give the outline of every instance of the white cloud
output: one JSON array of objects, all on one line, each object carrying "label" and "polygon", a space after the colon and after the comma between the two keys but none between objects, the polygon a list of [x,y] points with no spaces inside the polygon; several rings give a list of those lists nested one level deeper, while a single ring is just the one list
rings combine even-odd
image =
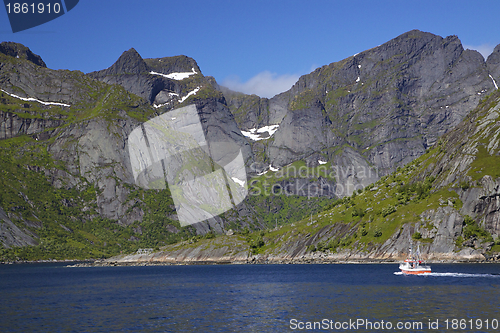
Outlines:
[{"label": "white cloud", "polygon": [[495,46],[490,44],[484,44],[476,46],[472,45],[463,45],[464,49],[467,49],[476,50],[483,55],[483,56],[486,60],[487,58],[493,51]]},{"label": "white cloud", "polygon": [[280,75],[267,71],[259,73],[245,82],[241,82],[241,79],[237,76],[226,78],[222,83],[222,85],[232,90],[242,92],[246,94],[255,94],[261,97],[265,97],[270,98],[278,94],[286,91],[292,87],[294,83],[296,83],[300,76],[289,74]]}]

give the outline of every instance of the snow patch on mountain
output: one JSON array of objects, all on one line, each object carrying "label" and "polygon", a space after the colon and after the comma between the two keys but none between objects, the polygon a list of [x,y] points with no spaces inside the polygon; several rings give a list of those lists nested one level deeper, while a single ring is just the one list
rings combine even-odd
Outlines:
[{"label": "snow patch on mountain", "polygon": [[[279,126],[280,125],[267,125],[269,126],[264,126],[258,129],[254,128],[253,129],[249,129],[249,131],[241,131],[243,135],[249,138],[254,141],[257,141],[265,139],[269,139],[278,130]],[[264,136],[261,135],[267,131],[268,135],[269,136]]]},{"label": "snow patch on mountain", "polygon": [[2,89],[0,89],[0,91],[1,91],[7,94],[12,97],[17,98],[24,101],[31,101],[40,103],[44,105],[54,105],[61,106],[70,107],[71,105],[63,103],[53,102],[47,102],[43,101],[33,98],[24,98],[14,94],[12,94]]},{"label": "snow patch on mountain", "polygon": [[158,72],[150,71],[150,74],[162,76],[170,79],[177,80],[183,80],[187,78],[192,75],[197,74],[197,73],[194,68],[192,68],[192,72],[183,72],[167,74],[159,73]]}]

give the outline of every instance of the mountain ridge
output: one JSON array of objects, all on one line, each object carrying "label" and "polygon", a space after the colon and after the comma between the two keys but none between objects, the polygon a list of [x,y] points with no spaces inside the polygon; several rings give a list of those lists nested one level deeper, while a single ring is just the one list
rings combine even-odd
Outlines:
[{"label": "mountain ridge", "polygon": [[424,257],[431,262],[500,262],[500,206],[498,202],[500,195],[500,172],[496,167],[500,161],[499,139],[500,127],[496,121],[500,116],[500,93],[496,90],[481,100],[480,105],[467,116],[458,126],[443,137],[437,145],[419,158],[353,195],[336,201],[322,212],[290,225],[281,226],[257,232],[222,236],[215,239],[195,239],[164,247],[160,251],[122,255],[96,262],[95,265],[123,265],[207,263],[306,263],[393,262],[406,259],[408,247],[418,245]]},{"label": "mountain ridge", "polygon": [[[268,123],[261,123],[257,124],[256,120],[262,112],[258,109],[255,111],[251,109],[245,110],[244,114],[247,116],[254,114],[253,118],[246,121],[238,120],[238,107],[233,111],[242,129],[246,129],[279,123],[289,112],[284,110],[288,108],[291,111],[305,109],[311,110],[307,108],[307,103],[311,103],[312,110],[316,109],[325,111],[330,120],[334,119],[334,115],[329,112],[327,104],[329,103],[328,94],[339,95],[337,96],[330,96],[335,99],[340,99],[344,105],[337,108],[343,111],[335,116],[348,117],[346,120],[350,119],[360,112],[355,112],[356,103],[364,103],[368,96],[378,91],[368,91],[368,93],[362,91],[367,89],[361,79],[361,72],[365,70],[372,73],[374,67],[380,67],[386,60],[398,55],[396,53],[406,50],[408,61],[416,62],[416,59],[419,53],[413,55],[414,49],[421,52],[424,48],[422,45],[427,45],[431,41],[437,45],[434,51],[431,47],[428,52],[442,53],[441,59],[437,59],[443,63],[447,63],[453,67],[457,63],[460,55],[464,55],[462,60],[475,62],[475,66],[482,72],[482,78],[481,82],[474,82],[481,85],[476,90],[481,91],[485,89],[491,91],[494,86],[485,69],[484,58],[476,51],[464,51],[457,37],[450,37],[444,38],[427,33],[418,32],[414,30],[397,37],[391,41],[338,62],[323,66],[309,74],[302,76],[294,86],[288,91],[278,95],[274,98],[282,100],[276,103],[281,107],[273,107],[273,99],[262,99],[260,103],[267,104],[271,115],[274,109],[275,116],[270,116]],[[383,102],[391,104],[393,109],[415,109],[415,103],[418,103],[418,99],[414,98],[405,102],[399,99],[406,93],[404,89],[409,90],[417,78],[412,78],[409,72],[406,77],[404,75],[398,79],[395,83],[387,82],[381,82],[376,78],[376,74],[367,74],[369,78],[375,76],[375,85],[383,85],[387,88],[399,90],[395,93],[389,91],[390,94],[385,93],[386,96],[394,95],[396,102],[386,101]],[[457,105],[457,112],[447,115],[440,112],[435,112],[422,120],[425,122],[432,122],[437,115],[439,121],[444,121],[438,117],[445,118],[451,118],[449,126],[456,125],[466,112],[471,109],[476,105],[478,100],[477,96],[473,96],[477,91],[473,93],[469,91],[466,95],[474,100],[464,106]],[[278,166],[286,164],[290,161],[290,156],[280,156],[280,145],[284,145],[283,149],[291,148],[291,145],[297,142],[296,138],[292,138],[282,137],[279,145],[271,146],[267,153],[269,160]],[[336,146],[345,143],[358,150],[366,147],[359,147],[357,140],[360,135],[365,136],[367,135],[355,129],[349,133],[345,133],[341,142],[336,142]],[[377,160],[375,155],[379,155],[380,151],[376,151],[372,156],[361,156],[382,169],[381,175],[391,169],[385,160]],[[420,147],[412,147],[414,150],[418,148],[420,154],[430,145],[434,143],[436,139],[436,135],[432,135],[426,140],[421,140]],[[383,116],[367,118],[366,115],[370,112],[366,111],[361,113],[366,119],[358,119],[362,123],[368,123],[379,119]],[[383,143],[384,138],[379,136],[369,140],[376,144]],[[436,108],[441,108],[452,105],[443,104],[436,100],[436,105],[429,107]],[[380,54],[379,50],[388,48],[391,53],[386,55]],[[409,162],[404,156],[400,156],[394,166],[400,161],[404,163]],[[300,150],[294,158],[303,157],[306,152]],[[428,71],[423,74],[430,75],[439,76],[436,71]],[[433,129],[428,132],[435,132],[439,135],[445,132],[441,129],[436,131]],[[380,108],[379,103],[374,105],[368,105],[372,109]],[[329,81],[327,75],[332,76],[332,74],[338,78]],[[401,135],[394,137],[388,137],[388,139],[396,139],[406,137]],[[328,136],[322,141],[329,147]],[[383,158],[387,160],[387,153],[382,151]],[[436,80],[429,80],[428,87]],[[374,52],[373,57],[377,57],[380,59],[369,59]],[[426,106],[422,104],[420,114]],[[279,137],[280,129],[274,134]],[[395,65],[401,67],[401,65],[396,60]],[[451,49],[451,52],[444,52],[445,49]],[[402,63],[403,66],[410,67],[410,65]],[[415,45],[417,39],[421,44]],[[311,89],[319,90],[310,93]],[[401,40],[408,42],[401,44]],[[233,103],[229,97],[229,104]],[[446,60],[446,55],[451,58]],[[465,70],[467,70],[467,64],[465,64]],[[422,71],[418,67],[416,71]],[[388,132],[382,135],[390,135]],[[453,115],[459,113],[458,117]],[[443,64],[436,64],[443,67]],[[344,112],[350,109],[349,113]],[[455,81],[460,81],[461,77]],[[331,106],[330,109],[336,109]],[[398,51],[394,51],[395,47]],[[413,38],[415,36],[420,38]]]},{"label": "mountain ridge", "polygon": [[[486,60],[476,51],[464,50],[457,36],[443,37],[413,30],[379,46],[340,61],[323,66],[304,76],[288,91],[268,99],[232,92],[218,85],[214,78],[204,76],[194,59],[184,56],[144,59],[133,48],[126,51],[107,69],[86,74],[76,71],[54,71],[42,66],[41,57],[33,56],[40,65],[9,51],[0,53],[1,151],[4,155],[2,185],[9,190],[1,195],[0,206],[3,210],[0,238],[5,258],[66,257],[110,256],[119,251],[130,252],[139,247],[156,247],[202,235],[222,234],[231,229],[235,231],[266,229],[280,220],[280,224],[300,220],[319,210],[334,199],[349,198],[355,191],[366,187],[435,148],[440,137],[462,122],[470,110],[474,109],[486,95],[496,91],[500,46]],[[279,190],[281,195],[251,195],[238,207],[206,222],[183,228],[178,223],[168,189],[154,192],[141,190],[134,183],[125,149],[128,136],[134,128],[147,120],[181,106],[195,103],[201,111],[202,121],[215,130],[206,132],[217,140],[236,140],[244,147],[249,186],[256,194]],[[44,244],[18,248],[16,242],[30,243],[25,235]],[[38,187],[46,190],[49,201],[42,201]],[[22,232],[12,232],[11,222]],[[29,54],[21,45],[14,47]]]}]

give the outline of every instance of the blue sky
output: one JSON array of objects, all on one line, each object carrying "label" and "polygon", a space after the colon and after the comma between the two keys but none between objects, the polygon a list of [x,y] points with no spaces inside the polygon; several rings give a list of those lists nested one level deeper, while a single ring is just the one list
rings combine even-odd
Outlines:
[{"label": "blue sky", "polygon": [[77,70],[87,72],[107,68],[126,50],[133,47],[145,58],[163,57],[182,54],[195,58],[204,75],[214,76],[219,83],[244,92],[268,97],[287,89],[302,75],[310,72],[317,67],[334,62],[383,43],[407,31],[414,29],[431,32],[440,36],[457,35],[466,47],[480,50],[486,56],[500,41],[500,25],[498,21],[500,1],[391,1],[349,1],[315,0],[286,1],[278,0],[176,1],[164,0],[80,0],[79,4],[70,12],[50,22],[23,32],[12,33],[5,9],[0,9],[0,41],[12,41],[22,43],[41,56],[50,68]]}]

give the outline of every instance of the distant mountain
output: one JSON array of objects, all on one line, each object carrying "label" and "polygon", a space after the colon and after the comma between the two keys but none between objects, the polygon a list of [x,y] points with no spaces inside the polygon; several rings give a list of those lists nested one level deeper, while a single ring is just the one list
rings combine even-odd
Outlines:
[{"label": "distant mountain", "polygon": [[109,84],[119,84],[129,91],[147,100],[153,105],[165,104],[167,102],[172,100],[171,108],[175,104],[172,97],[182,94],[181,88],[185,88],[180,80],[169,79],[168,75],[174,73],[192,73],[195,77],[204,81],[199,68],[194,60],[185,56],[170,57],[154,59],[143,59],[136,50],[132,49],[125,51],[113,65],[107,69],[95,72],[89,73],[89,76]]},{"label": "distant mountain", "polygon": [[451,262],[500,261],[500,151],[500,92],[496,90],[491,93],[483,95],[477,108],[467,115],[459,125],[440,138],[433,148],[412,162],[348,197],[336,201],[322,212],[306,218],[298,222],[258,232],[222,236],[215,239],[197,239],[193,242],[170,245],[146,255],[133,253],[114,257],[97,264],[101,265],[142,263],[229,263],[316,263],[370,261],[392,261],[406,259],[411,244],[419,248],[425,259],[435,262]]},{"label": "distant mountain", "polygon": [[[438,138],[458,124],[478,103],[482,97],[496,89],[495,81],[500,79],[499,46],[487,61],[476,51],[465,50],[457,36],[451,36],[444,38],[414,29],[384,44],[340,61],[321,67],[309,74],[302,76],[290,90],[269,99],[222,90],[240,128],[245,131],[269,125],[280,125],[271,139],[254,142],[250,141],[255,152],[260,152],[262,166],[270,165],[279,168],[298,160],[304,160],[309,167],[317,166],[320,159],[345,169],[376,167],[380,176],[385,175],[418,157],[435,144]],[[377,179],[360,176],[353,172],[345,176],[339,173],[337,183],[344,184],[350,183],[367,185]]]},{"label": "distant mountain", "polygon": [[[500,45],[486,61],[477,51],[464,50],[457,36],[441,37],[415,30],[404,34],[382,45],[321,68],[301,77],[291,89],[270,99],[234,92],[218,85],[214,78],[204,76],[194,59],[184,56],[144,59],[133,49],[126,51],[107,69],[86,74],[76,71],[47,69],[42,59],[20,44],[3,42],[0,46],[0,185],[4,190],[0,196],[0,258],[13,259],[104,257],[145,247],[153,248],[204,235],[220,234],[229,231],[256,230],[300,220],[323,209],[335,199],[348,196],[422,156],[427,151],[443,147],[440,138],[458,125],[489,95],[497,90],[497,82],[500,78]],[[242,147],[251,194],[238,206],[217,217],[186,227],[180,227],[169,190],[144,190],[135,185],[127,144],[130,133],[146,121],[179,107],[196,104],[208,140],[216,142],[234,142]],[[447,177],[448,183],[436,176],[444,186],[464,177],[454,168]],[[442,171],[418,170],[428,178],[427,173],[440,175]]]},{"label": "distant mountain", "polygon": [[[135,185],[127,143],[129,134],[144,122],[178,106],[196,104],[206,132],[205,136],[213,142],[238,141],[247,162],[252,159],[251,147],[239,130],[213,78],[204,78],[194,60],[184,56],[144,60],[133,50],[126,51],[108,70],[87,74],[76,71],[47,69],[41,59],[23,45],[3,42],[0,46],[0,160],[0,238],[0,258],[17,259],[106,257],[123,251],[127,252],[142,247],[156,247],[205,233],[221,233],[230,228],[263,228],[265,221],[247,201],[222,215],[191,226],[180,227],[169,190],[145,190]],[[296,219],[319,207],[315,203],[290,207]]]}]

